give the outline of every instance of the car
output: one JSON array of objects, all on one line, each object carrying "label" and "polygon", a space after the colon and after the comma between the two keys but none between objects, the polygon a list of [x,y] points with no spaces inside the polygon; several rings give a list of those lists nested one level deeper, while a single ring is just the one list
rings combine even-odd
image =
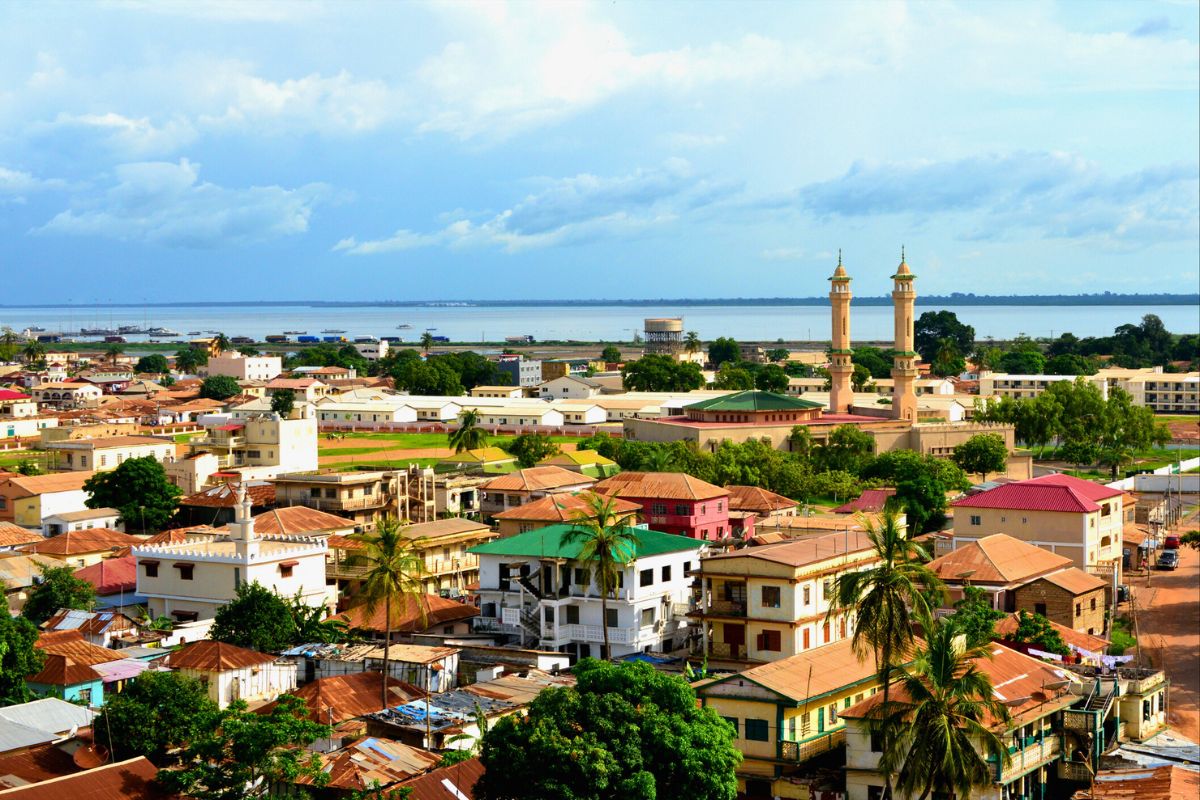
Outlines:
[{"label": "car", "polygon": [[1118,603],[1123,603],[1128,601],[1130,596],[1129,585],[1122,584],[1117,586],[1117,599]]},{"label": "car", "polygon": [[1169,549],[1163,551],[1159,556],[1157,562],[1158,569],[1163,570],[1175,570],[1178,566],[1178,551],[1174,549]]},{"label": "car", "polygon": [[1165,537],[1164,544],[1164,550],[1177,550],[1181,545],[1181,541],[1179,535],[1169,535]]}]

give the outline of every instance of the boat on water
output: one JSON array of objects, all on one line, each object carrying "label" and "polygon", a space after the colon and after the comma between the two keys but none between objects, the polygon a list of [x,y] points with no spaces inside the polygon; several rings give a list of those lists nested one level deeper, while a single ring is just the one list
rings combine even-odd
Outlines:
[{"label": "boat on water", "polygon": [[410,329],[413,327],[411,324],[405,323],[404,323],[396,325],[397,329]]},{"label": "boat on water", "polygon": [[307,333],[306,331],[290,330],[291,331],[285,330],[284,333],[286,335],[306,335]]},{"label": "boat on water", "polygon": [[427,331],[435,331],[438,329],[435,327],[430,327],[425,329]]},{"label": "boat on water", "polygon": [[203,334],[203,333],[204,332],[196,330],[198,331],[191,331],[187,332],[188,337],[189,336],[199,336]]},{"label": "boat on water", "polygon": [[30,326],[26,329],[32,332],[44,332],[47,330],[43,327],[38,326]]},{"label": "boat on water", "polygon": [[341,334],[347,332],[343,329],[325,329],[320,332],[323,334]]},{"label": "boat on water", "polygon": [[177,337],[181,335],[179,332],[163,327],[151,327],[143,332],[151,336],[164,337]]},{"label": "boat on water", "polygon": [[92,337],[97,336],[104,336],[117,335],[117,331],[111,329],[95,328],[90,329],[84,328],[80,330],[79,335]]}]

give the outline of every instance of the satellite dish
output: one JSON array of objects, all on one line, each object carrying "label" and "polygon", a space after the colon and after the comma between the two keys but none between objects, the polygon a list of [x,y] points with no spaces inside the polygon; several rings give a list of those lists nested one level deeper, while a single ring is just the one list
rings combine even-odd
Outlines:
[{"label": "satellite dish", "polygon": [[1028,702],[1032,699],[1031,696],[1025,696],[1002,701],[1003,705],[1007,707],[1018,707]]},{"label": "satellite dish", "polygon": [[1042,688],[1051,689],[1060,689],[1065,688],[1072,683],[1070,680],[1062,680],[1044,684]]}]

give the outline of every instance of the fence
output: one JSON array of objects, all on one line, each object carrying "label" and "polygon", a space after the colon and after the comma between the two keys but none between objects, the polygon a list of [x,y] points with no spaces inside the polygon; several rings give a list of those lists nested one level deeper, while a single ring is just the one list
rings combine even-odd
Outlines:
[{"label": "fence", "polygon": [[1200,467],[1200,456],[1162,467],[1148,473],[1138,474],[1106,485],[1115,489],[1141,491],[1153,493],[1162,493],[1168,490],[1191,494],[1200,493],[1200,473],[1186,474],[1191,470]]},{"label": "fence", "polygon": [[[458,428],[457,424],[442,422],[418,422],[408,423],[359,421],[351,423],[327,421],[320,421],[318,430],[323,433],[356,432],[383,433],[440,433],[447,434]],[[477,426],[494,436],[513,436],[528,433],[537,433],[555,436],[570,436],[587,437],[599,432],[605,432],[616,439],[622,437],[622,430],[601,425],[565,425],[561,426],[481,424]]]}]

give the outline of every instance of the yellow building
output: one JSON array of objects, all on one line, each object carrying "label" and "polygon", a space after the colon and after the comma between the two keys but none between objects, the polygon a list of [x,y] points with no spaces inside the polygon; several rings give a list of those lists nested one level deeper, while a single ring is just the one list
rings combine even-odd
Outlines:
[{"label": "yellow building", "polygon": [[840,713],[875,693],[879,684],[872,660],[860,661],[846,639],[741,672],[697,683],[696,692],[703,705],[713,709],[736,729],[735,744],[746,758],[738,770],[739,792],[751,797],[811,798],[806,781],[799,781],[803,763],[844,743],[845,729]]},{"label": "yellow building", "polygon": [[713,657],[774,662],[853,635],[854,621],[850,614],[827,618],[834,582],[840,573],[865,568],[877,559],[867,535],[861,531],[845,531],[738,550],[700,560],[701,598],[698,610],[705,652]]},{"label": "yellow building", "polygon": [[150,456],[161,463],[175,460],[176,444],[170,440],[144,436],[112,436],[103,438],[63,440],[46,445],[46,449],[56,454],[56,462],[60,467],[72,471],[105,471],[114,469],[126,460]]}]

